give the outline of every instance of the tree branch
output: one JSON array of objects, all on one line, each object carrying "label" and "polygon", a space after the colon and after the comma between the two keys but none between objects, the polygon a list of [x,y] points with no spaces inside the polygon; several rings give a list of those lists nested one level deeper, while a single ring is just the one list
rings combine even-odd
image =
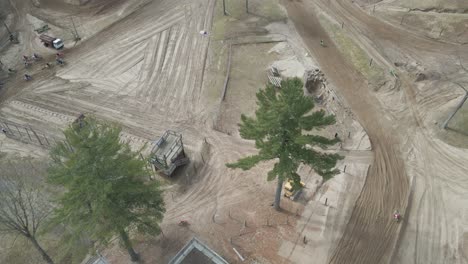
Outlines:
[{"label": "tree branch", "polygon": [[248,170],[250,169],[260,162],[261,161],[266,160],[268,159],[261,155],[252,155],[254,156],[250,156],[243,158],[239,159],[238,161],[234,163],[229,163],[225,165],[229,168],[239,168],[243,170]]}]

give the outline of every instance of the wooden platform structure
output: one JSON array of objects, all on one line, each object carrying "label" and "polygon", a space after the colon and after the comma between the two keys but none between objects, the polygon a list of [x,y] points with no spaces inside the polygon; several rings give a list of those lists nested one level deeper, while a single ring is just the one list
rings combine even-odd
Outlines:
[{"label": "wooden platform structure", "polygon": [[181,135],[173,131],[168,130],[155,142],[150,155],[150,161],[154,166],[157,171],[165,175],[170,176],[174,171],[178,167],[187,164],[189,160],[185,153]]}]

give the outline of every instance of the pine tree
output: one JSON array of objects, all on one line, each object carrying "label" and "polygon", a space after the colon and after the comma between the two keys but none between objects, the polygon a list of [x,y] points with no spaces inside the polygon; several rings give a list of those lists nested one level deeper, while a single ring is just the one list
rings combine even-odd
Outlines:
[{"label": "pine tree", "polygon": [[128,232],[136,231],[155,235],[160,233],[159,223],[162,219],[165,211],[161,190],[157,181],[145,182],[150,175],[145,166],[145,161],[138,159],[139,152],[132,151],[129,145],[120,141],[121,128],[117,125],[97,122],[96,118],[86,117],[78,120],[64,131],[66,141],[58,144],[51,152],[52,163],[49,170],[49,181],[54,184],[62,186],[66,189],[59,201],[61,206],[55,211],[54,221],[68,225],[74,230],[85,233],[98,244],[107,244],[114,236],[119,236],[123,245],[127,250],[133,262],[140,258],[134,250]]},{"label": "pine tree", "polygon": [[284,180],[292,180],[294,188],[300,188],[300,177],[297,173],[299,164],[304,163],[309,165],[326,180],[337,174],[338,170],[334,168],[338,159],[343,158],[337,154],[329,154],[316,150],[318,148],[323,150],[339,141],[337,137],[331,139],[310,133],[304,135],[303,131],[319,130],[336,122],[334,116],[325,114],[323,110],[311,112],[314,107],[312,99],[304,95],[302,81],[296,77],[282,82],[281,89],[277,92],[273,85],[268,85],[257,93],[257,108],[254,118],[241,115],[240,134],[243,139],[255,140],[255,146],[259,150],[258,154],[239,159],[236,163],[226,164],[230,168],[240,168],[247,171],[261,161],[276,160],[272,170],[268,172],[267,181],[277,179],[277,186],[274,204],[276,210],[280,210],[280,199]]}]

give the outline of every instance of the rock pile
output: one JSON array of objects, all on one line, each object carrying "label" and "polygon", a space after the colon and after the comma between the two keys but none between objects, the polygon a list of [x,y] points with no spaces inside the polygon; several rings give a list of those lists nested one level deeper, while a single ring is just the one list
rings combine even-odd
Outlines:
[{"label": "rock pile", "polygon": [[312,94],[316,94],[316,93],[320,92],[321,89],[325,87],[326,81],[326,79],[324,75],[319,69],[314,69],[316,70],[306,70],[304,74],[304,80],[305,86],[308,92]]}]

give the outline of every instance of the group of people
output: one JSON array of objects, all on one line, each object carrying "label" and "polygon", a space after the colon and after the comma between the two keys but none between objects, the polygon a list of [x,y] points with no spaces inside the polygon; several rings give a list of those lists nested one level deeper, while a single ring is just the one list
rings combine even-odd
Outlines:
[{"label": "group of people", "polygon": [[[34,52],[30,59],[28,56],[24,55],[23,56],[23,61],[25,65],[26,69],[27,68],[31,65],[31,59],[35,61],[41,60],[42,58],[41,56],[35,53]],[[55,59],[57,64],[60,65],[64,65],[65,63],[64,58],[63,60],[64,54],[62,53],[55,53],[56,57]],[[26,73],[25,75],[24,73],[24,80],[27,81],[31,80],[32,78],[32,76]],[[46,68],[50,68],[53,66],[48,62],[47,61],[43,69]],[[14,70],[9,68],[8,71],[11,73],[17,72]]]},{"label": "group of people", "polygon": [[25,68],[28,68],[32,64],[31,60],[37,61],[41,59],[42,57],[41,58],[38,54],[34,53],[33,54],[31,57],[31,58],[25,55],[23,55],[23,61]]},{"label": "group of people", "polygon": [[33,54],[30,59],[27,55],[23,55],[23,62],[29,62],[31,59],[35,61],[42,59],[43,58],[39,55],[35,53],[33,53]]}]

